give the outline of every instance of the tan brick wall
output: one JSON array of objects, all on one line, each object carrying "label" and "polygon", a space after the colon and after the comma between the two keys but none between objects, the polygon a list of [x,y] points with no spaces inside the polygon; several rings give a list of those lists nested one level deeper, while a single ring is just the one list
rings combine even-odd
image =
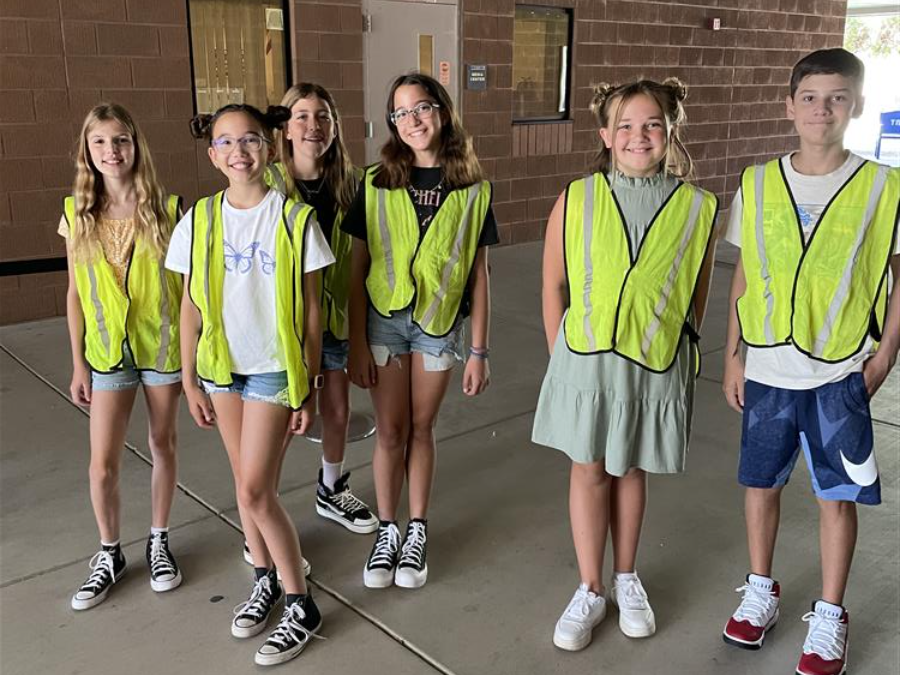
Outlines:
[{"label": "tan brick wall", "polygon": [[[689,85],[687,142],[702,186],[718,193],[726,209],[744,166],[795,147],[792,125],[784,117],[784,103],[791,67],[806,51],[842,45],[847,0],[720,0],[716,3],[654,2],[643,0],[536,0],[517,4],[569,7],[574,9],[573,112],[569,123],[512,125],[514,84],[512,80],[514,0],[463,0],[463,63],[488,63],[488,90],[463,92],[464,125],[474,134],[478,154],[495,183],[495,207],[503,243],[539,240],[554,200],[568,181],[584,172],[596,146],[596,129],[587,108],[593,83],[625,81],[641,76],[659,79],[676,75]],[[725,30],[713,31],[705,27],[708,17],[721,17]]]}]

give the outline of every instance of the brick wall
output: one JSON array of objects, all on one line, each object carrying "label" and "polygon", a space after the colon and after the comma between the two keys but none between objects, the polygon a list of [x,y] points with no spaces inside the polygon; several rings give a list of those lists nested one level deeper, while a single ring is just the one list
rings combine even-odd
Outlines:
[{"label": "brick wall", "polygon": [[[463,15],[463,63],[488,63],[488,90],[463,92],[464,124],[475,135],[478,154],[495,183],[495,208],[503,243],[515,243],[540,239],[553,202],[568,181],[585,171],[598,139],[588,107],[592,83],[625,81],[643,75],[657,80],[676,75],[689,85],[687,142],[701,185],[718,193],[726,209],[745,165],[791,150],[796,145],[791,123],[784,118],[784,98],[792,65],[806,51],[842,45],[847,0],[720,0],[716,3],[629,0],[461,0]],[[573,114],[570,122],[512,125],[515,84],[512,80],[514,14],[516,3],[573,8],[575,17],[573,59]],[[714,32],[705,27],[708,17],[721,17],[724,30]]]}]

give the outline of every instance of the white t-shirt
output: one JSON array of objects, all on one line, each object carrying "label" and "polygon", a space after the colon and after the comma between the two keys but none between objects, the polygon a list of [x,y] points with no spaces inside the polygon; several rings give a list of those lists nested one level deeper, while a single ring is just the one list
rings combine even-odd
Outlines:
[{"label": "white t-shirt", "polygon": [[[249,209],[238,209],[229,204],[226,192],[222,207],[225,256],[225,275],[223,287],[223,321],[233,372],[244,375],[285,371],[284,357],[278,338],[276,319],[275,258],[276,231],[281,221],[282,196],[271,189],[259,204]],[[165,263],[166,268],[186,275],[190,270],[192,222],[192,207],[179,222],[172,235]],[[303,272],[309,273],[332,264],[335,260],[317,222],[312,217],[306,227]]]},{"label": "white t-shirt", "polygon": [[[862,372],[864,361],[872,354],[873,342],[869,337],[860,351],[847,360],[834,364],[825,363],[811,358],[790,345],[761,348],[748,347],[745,369],[745,378],[765,385],[788,389],[810,389],[843,379],[852,372]],[[865,160],[851,152],[844,164],[832,173],[816,176],[800,174],[793,168],[790,154],[783,157],[781,161],[788,184],[795,200],[805,242],[809,240],[826,205]],[[740,248],[742,228],[742,197],[739,189],[731,205],[725,240]],[[898,239],[894,254],[900,253],[900,241]]]}]

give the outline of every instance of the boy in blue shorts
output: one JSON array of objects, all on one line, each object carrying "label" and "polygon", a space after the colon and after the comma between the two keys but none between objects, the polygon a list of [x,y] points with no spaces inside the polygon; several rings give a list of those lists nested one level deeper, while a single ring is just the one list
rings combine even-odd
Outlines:
[{"label": "boy in blue shorts", "polygon": [[[751,570],[742,589],[742,602],[723,630],[726,643],[758,650],[779,616],[780,585],[772,579],[773,556],[780,515],[780,496],[801,450],[806,460],[820,509],[820,542],[823,583],[822,596],[802,619],[810,624],[796,671],[800,675],[841,675],[846,672],[848,613],[842,605],[857,534],[856,503],[877,505],[881,500],[868,402],[895,363],[900,342],[900,317],[898,215],[900,208],[900,171],[868,161],[845,150],[842,141],[850,120],[862,114],[863,63],[843,48],[811,53],[794,66],[786,106],[800,139],[800,151],[746,170],[730,211],[726,240],[742,249],[732,280],[723,389],[729,405],[743,414],[739,482],[746,487],[745,507]],[[740,341],[747,345],[746,366],[741,355]],[[889,268],[895,283],[889,289]]]}]

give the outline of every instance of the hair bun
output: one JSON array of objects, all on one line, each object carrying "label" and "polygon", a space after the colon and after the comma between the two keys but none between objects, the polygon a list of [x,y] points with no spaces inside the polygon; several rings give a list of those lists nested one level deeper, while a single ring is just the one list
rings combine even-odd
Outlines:
[{"label": "hair bun", "polygon": [[617,85],[604,82],[592,85],[593,95],[589,104],[589,109],[595,117],[598,117],[606,101],[609,97],[617,88]]},{"label": "hair bun", "polygon": [[292,114],[289,108],[279,105],[271,105],[267,107],[264,115],[269,125],[272,129],[279,129],[291,118]]},{"label": "hair bun", "polygon": [[687,98],[688,90],[687,85],[678,78],[676,77],[669,77],[664,80],[662,85],[671,89],[675,97],[679,102],[683,102]]},{"label": "hair bun", "polygon": [[198,114],[190,120],[190,131],[193,138],[200,140],[208,137],[210,130],[210,124],[214,116],[210,114]]}]

